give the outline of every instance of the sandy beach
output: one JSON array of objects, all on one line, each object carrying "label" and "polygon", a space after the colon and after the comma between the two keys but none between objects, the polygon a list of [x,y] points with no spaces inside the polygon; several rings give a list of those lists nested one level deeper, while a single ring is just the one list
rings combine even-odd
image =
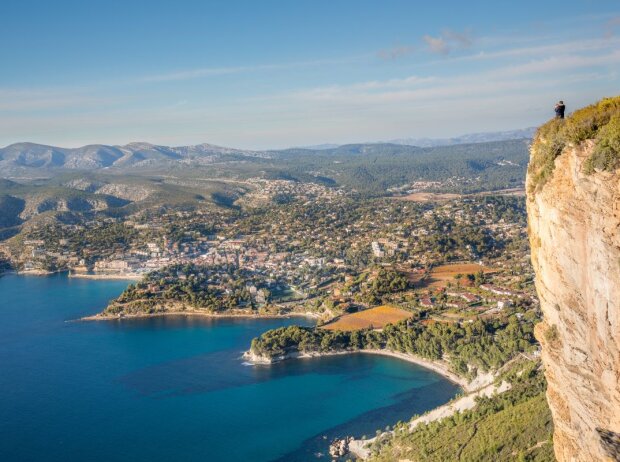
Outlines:
[{"label": "sandy beach", "polygon": [[416,364],[425,368],[430,369],[456,384],[468,392],[475,389],[477,380],[471,382],[464,378],[459,376],[450,370],[448,364],[443,362],[429,360],[415,355],[381,349],[365,349],[361,350],[352,350],[332,352],[295,353],[272,361],[259,358],[248,351],[244,354],[244,358],[254,364],[269,364],[283,360],[292,359],[304,359],[338,355],[359,354],[373,354],[393,357]]}]

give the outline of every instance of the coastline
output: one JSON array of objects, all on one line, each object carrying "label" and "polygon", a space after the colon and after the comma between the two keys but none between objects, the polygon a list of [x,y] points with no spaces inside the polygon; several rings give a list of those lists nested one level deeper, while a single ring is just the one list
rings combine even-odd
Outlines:
[{"label": "coastline", "polygon": [[56,274],[61,274],[66,272],[69,270],[60,270],[52,271],[44,270],[35,269],[31,270],[24,270],[8,272],[2,274],[15,274],[21,276],[48,276]]},{"label": "coastline", "polygon": [[79,318],[80,321],[110,321],[128,319],[134,319],[160,317],[173,316],[185,316],[194,317],[192,316],[211,318],[231,318],[254,319],[273,319],[286,318],[301,317],[317,319],[321,316],[308,312],[302,313],[296,312],[284,314],[256,314],[234,313],[212,313],[201,311],[184,310],[182,311],[171,311],[156,313],[147,313],[116,315],[110,315],[96,314]]},{"label": "coastline", "polygon": [[362,349],[360,350],[351,350],[327,352],[295,353],[276,358],[272,360],[259,357],[247,350],[242,356],[249,362],[256,365],[267,365],[284,360],[291,359],[304,359],[330,356],[354,354],[370,354],[388,356],[400,359],[423,367],[437,373],[445,378],[458,385],[466,392],[470,392],[478,387],[478,379],[470,381],[456,374],[450,370],[448,364],[430,360],[410,354],[383,349]]},{"label": "coastline", "polygon": [[143,275],[133,274],[102,274],[80,273],[72,273],[70,272],[68,276],[70,278],[88,279],[97,280],[128,280],[137,281],[142,279]]},{"label": "coastline", "polygon": [[[503,393],[511,389],[511,385],[507,381],[502,381],[500,385],[494,384],[492,381],[481,388],[470,392],[462,396],[414,418],[408,422],[409,430],[412,431],[419,425],[441,420],[452,416],[456,413],[464,412],[474,408],[477,403],[477,398],[482,397],[491,397],[497,394]],[[365,460],[370,456],[371,452],[370,446],[378,439],[394,432],[386,431],[375,437],[364,439],[351,439],[348,443],[348,448],[349,454],[353,454],[358,460]]]}]

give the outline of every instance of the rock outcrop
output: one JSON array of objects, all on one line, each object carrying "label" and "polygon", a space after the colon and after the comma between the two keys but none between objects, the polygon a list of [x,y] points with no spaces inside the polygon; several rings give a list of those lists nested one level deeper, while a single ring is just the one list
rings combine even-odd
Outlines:
[{"label": "rock outcrop", "polygon": [[[620,120],[620,98],[614,98],[616,104],[602,117],[597,116],[597,105],[584,109],[593,120],[587,120],[578,111],[574,120],[557,121],[553,139],[545,138],[544,126],[531,147],[532,161],[528,174],[528,210],[530,239],[537,289],[545,319],[536,327],[536,335],[542,345],[542,357],[548,382],[547,398],[554,418],[554,448],[558,461],[597,461],[620,460],[620,171],[614,157],[620,158],[620,152],[604,151],[609,159],[604,168],[593,168],[592,158],[600,151],[598,143],[609,143],[609,129],[603,142],[598,134],[607,123]],[[586,139],[574,139],[576,131],[589,123]],[[617,133],[612,133],[611,145],[620,143]],[[537,157],[550,154],[553,158],[542,161]]]}]

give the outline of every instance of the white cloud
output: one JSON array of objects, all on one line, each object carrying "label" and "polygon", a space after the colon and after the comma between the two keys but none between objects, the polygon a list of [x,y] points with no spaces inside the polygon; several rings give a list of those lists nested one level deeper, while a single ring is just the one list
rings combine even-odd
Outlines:
[{"label": "white cloud", "polygon": [[446,40],[442,37],[433,37],[429,35],[425,35],[423,38],[427,45],[429,50],[434,53],[445,55],[449,53],[450,49],[448,45]]},{"label": "white cloud", "polygon": [[381,50],[377,53],[378,57],[384,60],[394,60],[410,55],[416,51],[416,47],[411,45],[399,45],[389,49],[385,49]]},{"label": "white cloud", "polygon": [[468,30],[461,32],[455,31],[451,29],[444,29],[440,35],[436,37],[429,35],[424,35],[422,39],[426,44],[429,51],[437,54],[446,55],[455,50],[460,50],[469,48],[473,45],[473,40],[471,34]]}]

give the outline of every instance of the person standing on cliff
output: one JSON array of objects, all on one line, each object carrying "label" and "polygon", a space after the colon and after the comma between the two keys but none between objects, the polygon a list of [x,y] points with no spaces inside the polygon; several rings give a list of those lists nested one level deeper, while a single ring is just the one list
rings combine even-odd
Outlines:
[{"label": "person standing on cliff", "polygon": [[555,106],[555,110],[556,118],[560,119],[564,119],[565,107],[564,102],[560,100]]}]

